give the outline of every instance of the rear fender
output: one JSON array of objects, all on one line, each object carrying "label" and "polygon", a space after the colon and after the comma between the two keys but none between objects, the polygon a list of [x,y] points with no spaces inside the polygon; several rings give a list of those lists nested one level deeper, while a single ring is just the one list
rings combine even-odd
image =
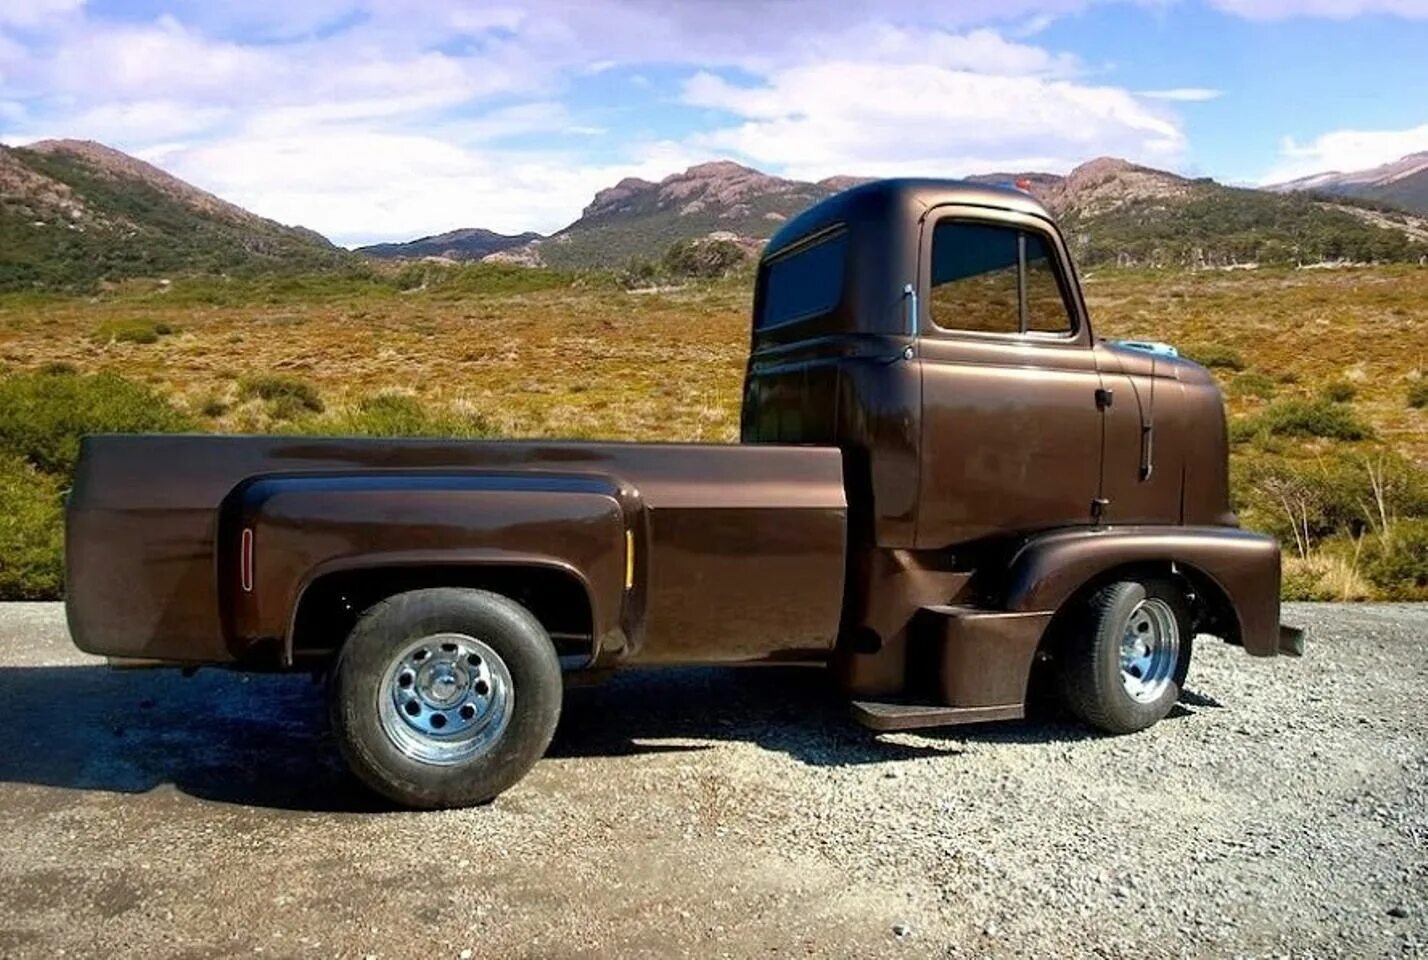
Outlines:
[{"label": "rear fender", "polygon": [[1151,564],[1173,564],[1182,568],[1209,593],[1208,602],[1222,601],[1227,614],[1221,627],[1225,639],[1242,645],[1252,656],[1272,656],[1279,652],[1280,555],[1278,543],[1269,537],[1230,527],[1174,527],[1132,526],[1059,531],[1034,538],[1022,546],[1010,564],[1005,603],[1007,611],[1056,611],[1092,581],[1122,567]]},{"label": "rear fender", "polygon": [[303,594],[312,583],[330,574],[377,568],[487,566],[558,568],[578,580],[589,599],[595,655],[603,639],[632,633],[636,610],[626,555],[638,510],[638,498],[611,478],[563,475],[467,473],[446,474],[382,472],[357,475],[262,476],[243,483],[229,497],[222,508],[217,570],[226,639],[237,658],[252,659],[252,653],[280,644],[284,663],[291,663],[294,622]]}]

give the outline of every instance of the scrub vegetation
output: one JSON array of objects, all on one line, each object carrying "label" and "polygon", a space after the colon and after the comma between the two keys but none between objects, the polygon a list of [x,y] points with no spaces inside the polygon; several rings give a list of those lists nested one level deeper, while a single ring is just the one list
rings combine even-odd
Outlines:
[{"label": "scrub vegetation", "polygon": [[[126,282],[83,297],[28,292],[0,295],[0,598],[49,597],[60,591],[61,505],[81,433],[181,431],[355,435],[514,436],[707,441],[736,440],[751,285],[746,269],[721,279],[684,279],[655,288],[627,290],[616,273],[577,273],[507,266],[418,263],[379,271]],[[1243,523],[1278,535],[1285,545],[1287,596],[1314,599],[1428,598],[1428,270],[1411,265],[1333,270],[1179,271],[1091,269],[1083,281],[1098,335],[1169,341],[1209,366],[1225,388],[1230,417],[1233,493]]]}]

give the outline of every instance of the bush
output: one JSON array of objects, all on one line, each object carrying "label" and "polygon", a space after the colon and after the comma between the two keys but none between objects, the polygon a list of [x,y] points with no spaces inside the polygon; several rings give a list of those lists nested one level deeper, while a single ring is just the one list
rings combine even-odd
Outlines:
[{"label": "bush", "polygon": [[1351,402],[1357,395],[1357,386],[1347,381],[1340,380],[1326,383],[1321,391],[1321,396],[1330,402],[1339,403]]},{"label": "bush", "polygon": [[1263,374],[1251,371],[1238,374],[1230,383],[1228,389],[1231,394],[1237,396],[1251,396],[1266,400],[1272,399],[1277,390],[1277,384],[1275,380]]},{"label": "bush", "polygon": [[362,399],[353,407],[334,416],[315,421],[308,425],[311,432],[344,435],[387,437],[455,437],[470,438],[492,436],[495,432],[484,419],[476,416],[460,416],[445,410],[433,411],[424,406],[417,397],[392,394],[380,394]]},{"label": "bush", "polygon": [[1363,569],[1369,580],[1389,598],[1417,600],[1428,599],[1428,519],[1398,520],[1387,533],[1370,539],[1364,552]]},{"label": "bush", "polygon": [[1181,353],[1190,359],[1208,368],[1220,368],[1235,371],[1242,371],[1245,365],[1241,356],[1233,348],[1216,344],[1201,344],[1186,347]]},{"label": "bush", "polygon": [[1417,409],[1428,407],[1428,376],[1410,383],[1407,392],[1407,402],[1410,407]]},{"label": "bush", "polygon": [[291,419],[306,412],[321,413],[325,407],[314,385],[296,376],[281,374],[262,374],[243,377],[239,382],[239,398],[243,400],[258,398],[268,404],[270,414],[277,419]]},{"label": "bush", "polygon": [[106,322],[99,325],[92,334],[93,339],[101,343],[123,343],[152,344],[157,342],[161,336],[169,335],[176,331],[167,324],[157,324],[148,320],[126,319]]},{"label": "bush", "polygon": [[67,475],[72,471],[81,436],[93,433],[178,432],[194,428],[192,420],[146,386],[110,373],[87,375],[34,373],[12,375],[0,380],[0,451],[22,457],[43,471]]},{"label": "bush", "polygon": [[57,478],[40,472],[18,455],[0,452],[0,600],[34,600],[55,599],[60,596],[63,580],[62,541],[63,537],[61,484]]},{"label": "bush", "polygon": [[1346,405],[1325,400],[1286,399],[1272,403],[1257,419],[1270,434],[1278,436],[1315,437],[1351,441],[1366,439],[1373,435],[1371,428],[1356,416]]},{"label": "bush", "polygon": [[675,277],[703,279],[719,279],[749,259],[746,250],[732,240],[703,238],[679,241],[669,246],[661,260],[661,265],[668,274]]}]

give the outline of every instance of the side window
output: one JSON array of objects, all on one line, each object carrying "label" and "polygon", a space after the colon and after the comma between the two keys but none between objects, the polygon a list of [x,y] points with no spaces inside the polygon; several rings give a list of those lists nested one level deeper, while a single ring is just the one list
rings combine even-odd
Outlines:
[{"label": "side window", "polygon": [[840,231],[791,254],[778,257],[764,266],[762,306],[756,324],[757,329],[764,329],[830,312],[839,305],[842,295],[847,247],[847,232]]},{"label": "side window", "polygon": [[934,228],[929,308],[932,319],[940,328],[975,332],[1014,333],[1019,331],[1017,230],[960,221],[943,221]]},{"label": "side window", "polygon": [[990,333],[1065,335],[1074,327],[1063,298],[1048,244],[1040,234],[1011,227],[945,219],[934,227],[929,312],[937,327],[948,330]]},{"label": "side window", "polygon": [[1072,332],[1073,324],[1056,275],[1050,251],[1043,237],[1032,233],[1025,233],[1026,255],[1026,280],[1025,284],[1027,332],[1062,335]]}]

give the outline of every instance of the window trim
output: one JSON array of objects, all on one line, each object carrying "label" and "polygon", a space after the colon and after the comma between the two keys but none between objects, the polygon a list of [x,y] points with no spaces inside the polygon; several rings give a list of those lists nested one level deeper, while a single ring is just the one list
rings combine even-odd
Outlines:
[{"label": "window trim", "polygon": [[772,268],[781,262],[802,254],[824,243],[849,236],[846,224],[838,222],[811,233],[790,244],[759,264],[758,308],[754,317],[753,328],[755,335],[776,330],[817,317],[830,315],[842,308],[846,295],[849,251],[845,249],[837,298],[828,309],[802,313],[775,323],[763,324],[759,322],[762,314],[767,308],[767,299],[769,275]]},{"label": "window trim", "polygon": [[[961,204],[950,204],[929,209],[923,216],[923,228],[919,254],[919,288],[922,292],[919,308],[919,336],[935,336],[941,339],[962,338],[972,340],[1034,345],[1087,345],[1089,327],[1077,286],[1071,281],[1069,260],[1059,235],[1051,225],[1039,217],[1017,211],[975,207]],[[1018,331],[1002,332],[966,330],[941,326],[933,317],[931,309],[931,284],[932,248],[937,227],[947,222],[960,222],[1015,230],[1018,237]],[[1046,246],[1054,277],[1072,328],[1062,333],[1028,330],[1025,302],[1025,236],[1028,232],[1036,234]]]}]

